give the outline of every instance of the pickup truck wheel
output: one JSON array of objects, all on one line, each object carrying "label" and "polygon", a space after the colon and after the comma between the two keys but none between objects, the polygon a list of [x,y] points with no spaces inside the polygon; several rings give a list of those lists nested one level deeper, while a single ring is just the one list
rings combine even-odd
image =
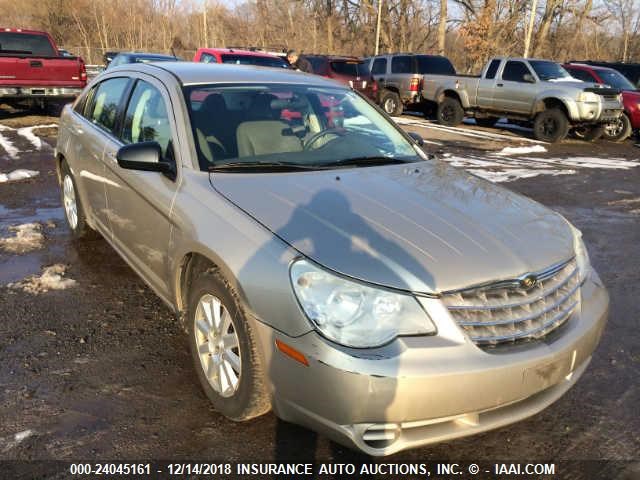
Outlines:
[{"label": "pickup truck wheel", "polygon": [[592,125],[588,126],[583,126],[575,128],[573,132],[574,136],[579,139],[589,142],[595,141],[602,137],[604,133],[605,127],[604,125]]},{"label": "pickup truck wheel", "polygon": [[381,94],[380,104],[386,113],[391,116],[400,116],[403,112],[403,105],[399,96],[396,92],[386,90]]},{"label": "pickup truck wheel", "polygon": [[450,97],[446,97],[438,104],[437,115],[437,120],[439,124],[450,126],[456,126],[463,122],[464,116],[464,111],[460,102],[456,99]]},{"label": "pickup truck wheel", "polygon": [[72,235],[75,239],[85,239],[97,237],[97,233],[88,225],[84,211],[74,178],[66,162],[63,162],[61,166],[61,175],[62,179],[61,188],[61,197],[67,223],[71,231]]},{"label": "pickup truck wheel", "polygon": [[632,133],[632,126],[629,118],[624,112],[619,118],[612,122],[605,124],[604,128],[603,137],[605,139],[614,142],[621,142],[628,138]]},{"label": "pickup truck wheel", "polygon": [[190,290],[187,315],[190,348],[197,374],[204,391],[216,410],[225,416],[235,421],[244,421],[268,412],[271,407],[264,381],[255,338],[236,294],[230,285],[217,270],[213,269],[201,274],[195,279]]},{"label": "pickup truck wheel", "polygon": [[566,114],[561,110],[557,108],[552,108],[539,112],[536,116],[533,123],[533,127],[534,135],[536,139],[552,143],[558,142],[562,140],[567,136],[569,129],[569,123]]}]

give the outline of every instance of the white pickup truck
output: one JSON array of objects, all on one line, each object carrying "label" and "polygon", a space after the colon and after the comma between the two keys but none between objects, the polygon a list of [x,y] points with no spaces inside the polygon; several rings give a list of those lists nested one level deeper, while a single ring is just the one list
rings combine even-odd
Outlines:
[{"label": "white pickup truck", "polygon": [[534,135],[537,139],[554,143],[565,138],[571,128],[576,129],[585,140],[595,140],[602,135],[605,124],[619,117],[623,111],[620,91],[575,79],[559,64],[545,60],[497,57],[487,62],[480,76],[424,74],[421,94],[424,101],[437,103],[437,118],[440,124],[453,126],[462,122],[465,116],[474,117],[479,125],[492,127],[501,116],[516,121],[533,122]]}]

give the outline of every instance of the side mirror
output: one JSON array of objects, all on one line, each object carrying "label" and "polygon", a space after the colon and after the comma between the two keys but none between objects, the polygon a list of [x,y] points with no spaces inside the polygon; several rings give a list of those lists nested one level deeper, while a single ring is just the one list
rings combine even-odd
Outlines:
[{"label": "side mirror", "polygon": [[424,140],[421,135],[415,132],[408,132],[408,134],[414,141],[418,146],[422,147],[424,144]]},{"label": "side mirror", "polygon": [[175,178],[175,168],[172,163],[162,160],[162,150],[160,144],[154,141],[126,145],[120,148],[116,155],[118,164],[121,168],[133,170],[159,172],[164,174],[173,179]]},{"label": "side mirror", "polygon": [[529,83],[536,83],[535,79],[532,75],[527,73],[528,74],[524,74],[523,77],[524,82]]}]

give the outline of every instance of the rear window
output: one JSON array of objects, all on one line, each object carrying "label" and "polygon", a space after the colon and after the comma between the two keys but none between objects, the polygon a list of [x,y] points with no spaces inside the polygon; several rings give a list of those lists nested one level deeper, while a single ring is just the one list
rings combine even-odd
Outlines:
[{"label": "rear window", "polygon": [[334,72],[338,74],[356,77],[367,76],[369,72],[364,63],[360,62],[350,61],[331,61],[331,67]]},{"label": "rear window", "polygon": [[415,56],[417,63],[417,73],[422,74],[452,75],[456,74],[455,68],[447,58],[437,56],[421,55]]},{"label": "rear window", "polygon": [[244,65],[253,65],[265,67],[284,68],[289,68],[289,66],[285,60],[277,57],[266,57],[253,55],[223,54],[221,57],[222,63]]},{"label": "rear window", "polygon": [[0,32],[0,53],[16,53],[26,55],[49,57],[57,56],[48,38],[43,35],[8,32]]}]

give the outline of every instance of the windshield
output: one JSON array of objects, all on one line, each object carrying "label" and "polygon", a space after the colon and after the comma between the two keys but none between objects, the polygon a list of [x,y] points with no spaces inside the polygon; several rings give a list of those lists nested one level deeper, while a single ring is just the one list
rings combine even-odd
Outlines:
[{"label": "windshield", "polygon": [[533,60],[529,62],[539,78],[543,81],[556,80],[575,80],[562,66],[554,62]]},{"label": "windshield", "polygon": [[269,85],[202,85],[185,87],[185,96],[190,112],[192,128],[201,168],[205,170],[226,165],[282,164],[307,168],[331,168],[342,163],[357,166],[360,159],[363,166],[375,163],[392,163],[421,160],[416,149],[398,129],[365,100],[351,90],[337,87],[322,88],[302,85]]},{"label": "windshield", "polygon": [[252,55],[223,54],[221,57],[222,59],[222,63],[244,65],[253,65],[266,67],[283,68],[289,68],[289,66],[285,60],[277,57],[271,57]]},{"label": "windshield", "polygon": [[611,87],[616,88],[622,90],[631,90],[635,91],[636,89],[632,83],[622,74],[614,70],[597,70],[596,72],[599,76],[604,84],[608,85]]},{"label": "windshield", "polygon": [[363,77],[368,76],[369,72],[365,65],[361,62],[351,61],[332,61],[331,64],[332,70],[336,73],[342,75],[356,77]]},{"label": "windshield", "polygon": [[43,35],[7,32],[0,32],[0,53],[18,53],[28,55],[47,57],[52,57],[56,55],[52,46],[47,37]]}]

